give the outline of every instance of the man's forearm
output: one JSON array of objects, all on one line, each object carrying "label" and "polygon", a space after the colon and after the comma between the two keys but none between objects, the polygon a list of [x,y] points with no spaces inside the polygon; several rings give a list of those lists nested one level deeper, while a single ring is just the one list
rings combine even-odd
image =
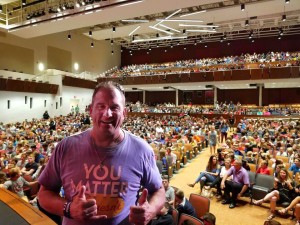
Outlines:
[{"label": "man's forearm", "polygon": [[161,188],[151,195],[151,196],[149,200],[149,204],[155,209],[156,213],[156,214],[160,211],[163,206],[165,202],[165,190],[162,186]]},{"label": "man's forearm", "polygon": [[59,195],[60,194],[53,191],[47,189],[43,186],[41,186],[41,187],[38,194],[38,200],[41,206],[47,211],[51,213],[56,215],[63,216],[63,206],[66,201],[66,200]]},{"label": "man's forearm", "polygon": [[248,185],[243,185],[242,190],[240,192],[241,195],[245,193],[248,188]]}]

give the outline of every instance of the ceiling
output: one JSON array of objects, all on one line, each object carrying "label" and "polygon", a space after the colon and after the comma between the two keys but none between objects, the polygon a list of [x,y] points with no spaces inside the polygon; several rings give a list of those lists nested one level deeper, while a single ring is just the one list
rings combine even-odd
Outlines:
[{"label": "ceiling", "polygon": [[[174,44],[180,44],[185,45],[200,42],[220,41],[223,37],[226,41],[249,38],[250,33],[253,38],[267,37],[278,35],[280,30],[286,35],[300,34],[300,0],[291,0],[287,5],[286,0],[186,0],[95,0],[85,0],[85,6],[76,7],[78,1],[46,0],[27,0],[27,5],[22,5],[22,0],[15,1],[11,0],[0,0],[3,9],[0,15],[0,27],[15,35],[25,38],[30,38],[62,32],[69,34],[80,34],[88,36],[92,30],[91,38],[95,41],[107,40],[128,49],[140,49],[152,47],[165,47]],[[56,11],[63,6],[68,8],[60,12]],[[286,15],[286,21],[282,21],[282,15]],[[127,23],[123,20],[135,20]],[[240,10],[243,3],[245,10]],[[143,19],[145,22],[136,22]],[[177,19],[182,21],[170,21]],[[248,26],[245,25],[248,19]],[[212,26],[216,26],[214,31]],[[115,32],[112,31],[115,26]]]},{"label": "ceiling", "polygon": [[[252,39],[274,36],[279,36],[281,31],[283,35],[291,35],[300,34],[300,0],[292,0],[288,3],[284,0],[151,0],[85,0],[85,5],[75,6],[80,1],[54,0],[27,0],[26,5],[22,5],[22,0],[0,0],[1,9],[0,16],[0,30],[28,39],[62,32],[66,32],[66,39],[68,34],[84,35],[88,36],[96,42],[105,40],[110,42],[114,45],[120,45],[124,48],[135,50],[178,45],[195,44],[201,42],[227,41],[241,39],[248,39],[251,34]],[[255,81],[255,83],[263,83],[265,88],[282,88],[299,87],[300,80],[291,79],[291,81],[283,80],[271,80]],[[213,83],[218,89],[237,89],[254,88],[244,81]],[[182,90],[205,90],[206,83],[167,84],[171,87]],[[124,90],[128,91],[134,88],[153,91],[164,90],[171,91],[175,89],[163,89],[163,86],[154,85],[140,86],[133,86],[127,85]],[[66,9],[58,12],[58,7],[66,6]],[[282,21],[282,15],[286,15],[286,20]],[[246,10],[240,10],[243,3]],[[129,23],[123,20],[135,20]],[[88,35],[91,30],[93,35]],[[143,19],[143,22],[136,22]],[[180,21],[170,21],[175,19]],[[115,32],[112,31],[115,26]]]}]

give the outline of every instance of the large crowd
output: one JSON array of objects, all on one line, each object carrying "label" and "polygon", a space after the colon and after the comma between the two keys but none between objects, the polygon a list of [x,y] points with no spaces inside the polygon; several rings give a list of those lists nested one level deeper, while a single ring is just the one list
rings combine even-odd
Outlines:
[{"label": "large crowd", "polygon": [[231,56],[226,56],[218,58],[207,58],[199,59],[181,60],[173,62],[158,63],[150,64],[137,64],[125,66],[121,68],[115,67],[111,69],[100,75],[102,77],[115,77],[138,76],[159,75],[178,74],[191,73],[213,71],[220,71],[242,69],[248,68],[248,64],[258,63],[260,68],[273,67],[300,66],[300,52],[269,52],[259,54],[255,53],[251,54],[248,53],[239,55]]},{"label": "large crowd", "polygon": [[[151,145],[155,154],[157,161],[161,161],[164,167],[171,161],[166,160],[172,158],[172,165],[175,169],[176,160],[182,162],[187,152],[184,146],[189,143],[193,148],[198,148],[200,143],[204,141],[206,146],[210,147],[211,158],[208,163],[206,172],[211,174],[210,178],[202,175],[198,180],[190,184],[191,188],[199,181],[202,188],[207,188],[204,181],[211,181],[219,176],[221,171],[226,171],[243,160],[243,166],[250,171],[249,164],[255,164],[258,171],[275,177],[276,182],[289,183],[294,191],[289,198],[290,202],[295,199],[299,200],[298,172],[300,172],[299,154],[300,150],[300,121],[292,119],[283,120],[245,119],[238,122],[236,127],[231,127],[229,122],[222,117],[210,119],[203,117],[196,118],[186,114],[179,116],[149,116],[145,113],[144,116],[128,116],[124,122],[123,128],[144,139]],[[57,143],[64,138],[89,129],[92,125],[88,114],[73,113],[66,116],[52,117],[7,124],[0,123],[0,149],[1,153],[0,164],[1,168],[0,175],[0,186],[17,193],[21,197],[27,196],[32,201],[32,196],[23,191],[23,187],[35,185],[40,174],[47,163]],[[216,183],[218,198],[223,199],[222,180]],[[276,156],[283,156],[287,157],[287,162],[280,161]],[[21,189],[16,189],[15,183],[21,184]],[[287,173],[287,169],[292,170],[292,177]],[[182,193],[177,190],[177,197],[182,197]],[[281,213],[287,213],[289,209],[283,209]],[[259,205],[268,198],[255,203]],[[269,219],[273,218],[275,214],[270,214]],[[175,199],[170,199],[171,204]],[[173,107],[170,103],[168,106]]]}]

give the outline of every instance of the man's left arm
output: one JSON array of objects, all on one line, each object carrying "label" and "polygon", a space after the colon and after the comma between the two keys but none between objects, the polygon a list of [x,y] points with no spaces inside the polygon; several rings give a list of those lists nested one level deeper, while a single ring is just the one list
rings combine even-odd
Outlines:
[{"label": "man's left arm", "polygon": [[164,204],[165,200],[165,191],[163,187],[161,187],[156,191],[148,198],[148,190],[144,189],[139,199],[138,204],[137,206],[132,206],[130,207],[130,211],[129,218],[130,222],[136,225],[147,225],[160,211]]},{"label": "man's left arm", "polygon": [[247,190],[249,186],[248,184],[244,184],[242,188],[242,189],[238,195],[238,198],[240,198]]}]

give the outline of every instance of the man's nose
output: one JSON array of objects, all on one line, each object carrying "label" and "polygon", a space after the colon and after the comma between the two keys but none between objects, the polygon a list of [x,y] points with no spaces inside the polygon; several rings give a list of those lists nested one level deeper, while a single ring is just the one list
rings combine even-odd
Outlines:
[{"label": "man's nose", "polygon": [[108,108],[105,112],[105,116],[110,117],[112,116],[112,112],[110,108]]}]

